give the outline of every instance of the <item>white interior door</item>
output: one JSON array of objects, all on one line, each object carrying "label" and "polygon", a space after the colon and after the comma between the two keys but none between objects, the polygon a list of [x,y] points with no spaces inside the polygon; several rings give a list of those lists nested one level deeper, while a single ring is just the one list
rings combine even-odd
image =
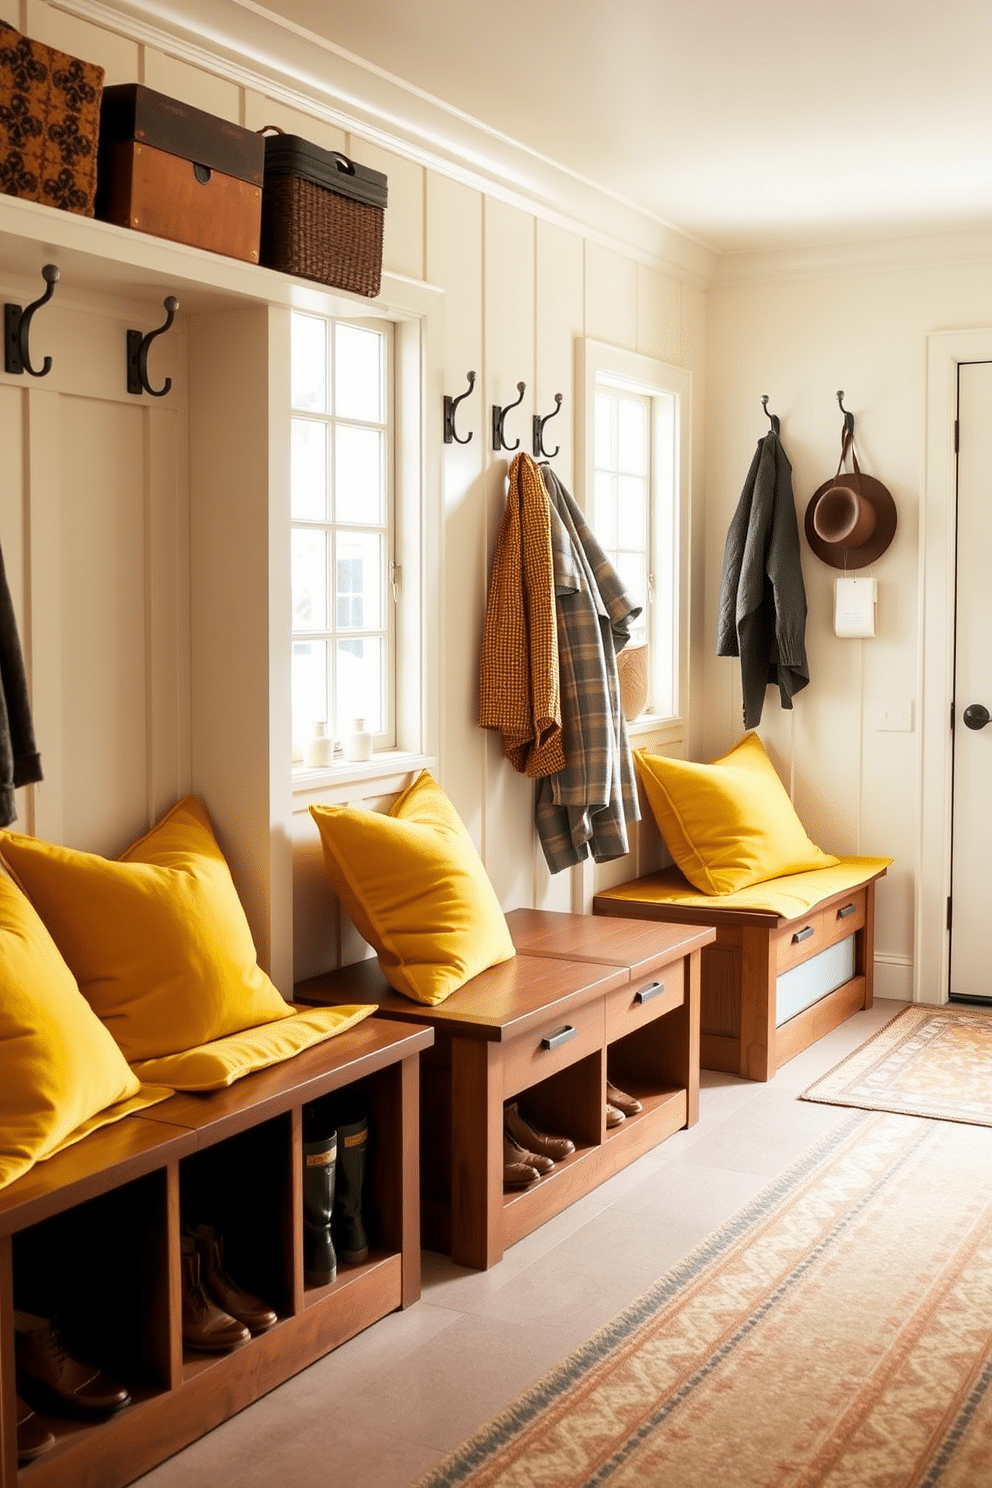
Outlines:
[{"label": "white interior door", "polygon": [[992,999],[992,967],[989,956],[988,928],[992,910],[989,884],[992,877],[992,660],[992,362],[961,363],[959,370],[958,411],[959,429],[953,755],[953,799],[949,992],[952,997]]}]

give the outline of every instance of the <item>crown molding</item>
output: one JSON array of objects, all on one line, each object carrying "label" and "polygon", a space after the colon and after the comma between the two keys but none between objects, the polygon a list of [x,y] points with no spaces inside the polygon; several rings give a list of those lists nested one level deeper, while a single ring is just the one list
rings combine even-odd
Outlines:
[{"label": "crown molding", "polygon": [[48,0],[52,7],[83,19],[295,107],[407,159],[509,203],[703,290],[709,285],[717,258],[715,251],[621,197],[312,32],[283,20],[250,0]]},{"label": "crown molding", "polygon": [[992,259],[992,227],[966,230],[790,247],[720,255],[716,260],[710,286],[714,288],[790,278],[809,278],[862,273],[946,269],[972,264],[988,264]]}]

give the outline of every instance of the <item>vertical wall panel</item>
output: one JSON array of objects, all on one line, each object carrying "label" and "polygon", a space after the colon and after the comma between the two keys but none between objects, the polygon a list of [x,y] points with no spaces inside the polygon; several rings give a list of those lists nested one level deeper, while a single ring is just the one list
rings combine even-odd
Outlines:
[{"label": "vertical wall panel", "polygon": [[424,257],[425,172],[422,167],[355,135],[350,135],[347,152],[358,163],[386,175],[388,196],[384,222],[383,265],[390,272],[416,279],[425,278]]},{"label": "vertical wall panel", "polygon": [[596,243],[586,242],[586,289],[585,332],[590,338],[633,350],[637,342],[637,269],[634,262]]},{"label": "vertical wall panel", "polygon": [[[33,697],[33,653],[30,609],[29,534],[26,518],[25,464],[23,446],[25,405],[21,389],[0,382],[0,448],[3,452],[4,466],[3,478],[0,482],[0,553],[23,652],[29,687]],[[34,787],[19,790],[15,796],[16,830],[30,831]]]},{"label": "vertical wall panel", "polygon": [[82,19],[49,7],[46,12],[46,34],[44,39],[47,43],[85,61],[95,62],[105,69],[104,85],[135,81],[138,76],[139,49],[136,43]]},{"label": "vertical wall panel", "polygon": [[241,121],[241,90],[236,84],[215,74],[206,72],[174,57],[163,54],[150,47],[144,47],[144,75],[142,80],[147,86],[199,109],[236,123]]},{"label": "vertical wall panel", "polygon": [[682,334],[681,329],[681,309],[682,287],[678,281],[642,264],[636,264],[637,317],[636,322],[637,351],[667,363],[680,364]]},{"label": "vertical wall panel", "polygon": [[147,590],[145,508],[140,480],[143,469],[142,410],[71,397],[60,399],[59,420],[62,478],[61,545],[63,775],[64,779],[63,839],[67,845],[113,854],[147,824],[148,778],[148,680],[146,646],[146,594]]},{"label": "vertical wall panel", "polygon": [[[474,391],[457,406],[456,431],[460,440],[472,435],[467,443],[442,444],[443,512],[440,648],[440,721],[439,766],[441,780],[478,847],[482,846],[483,823],[482,790],[487,737],[478,726],[478,668],[487,567],[487,448],[482,301],[482,196],[478,193],[431,172],[427,181],[427,278],[445,290],[443,366],[447,369],[446,393],[456,397],[467,388],[467,371],[476,372]],[[442,418],[443,405],[426,409],[428,420]]]}]

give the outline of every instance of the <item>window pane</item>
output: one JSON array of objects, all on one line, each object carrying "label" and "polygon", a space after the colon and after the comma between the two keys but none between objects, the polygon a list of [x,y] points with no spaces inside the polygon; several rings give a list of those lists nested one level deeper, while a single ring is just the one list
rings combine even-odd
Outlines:
[{"label": "window pane", "polygon": [[612,549],[617,544],[616,525],[616,478],[608,473],[596,472],[594,480],[594,511],[592,524],[601,544],[606,548]]},{"label": "window pane", "polygon": [[310,420],[292,419],[291,426],[291,515],[294,519],[327,520],[327,426]]},{"label": "window pane", "polygon": [[355,719],[365,719],[365,727],[374,734],[383,732],[384,662],[384,648],[378,638],[356,638],[337,642],[337,690],[336,711],[338,736],[342,736],[351,730]]},{"label": "window pane", "polygon": [[638,553],[622,552],[617,554],[616,569],[621,581],[635,603],[641,607],[642,614],[636,623],[639,626],[643,625],[646,615],[647,591],[647,565],[645,555]]},{"label": "window pane", "polygon": [[620,476],[617,482],[617,537],[611,540],[621,547],[647,549],[647,483],[642,477]]},{"label": "window pane", "polygon": [[315,722],[328,720],[328,697],[327,676],[328,646],[326,641],[297,641],[292,646],[292,729],[295,752],[301,752],[307,740],[312,737]]},{"label": "window pane", "polygon": [[384,435],[377,430],[337,425],[335,437],[335,519],[340,522],[379,524],[384,521]]},{"label": "window pane", "polygon": [[291,347],[291,399],[293,408],[303,411],[328,412],[327,365],[327,325],[324,320],[294,312],[292,318]]},{"label": "window pane", "polygon": [[595,398],[595,459],[597,464],[611,468],[615,467],[617,459],[615,436],[616,425],[615,420],[616,399],[599,392]]},{"label": "window pane", "polygon": [[312,530],[294,527],[291,532],[291,558],[293,625],[294,632],[323,631],[328,628],[327,565],[327,533],[323,530]]},{"label": "window pane", "polygon": [[380,535],[365,533],[338,533],[336,550],[336,628],[343,631],[377,629],[383,626],[383,543]]},{"label": "window pane", "polygon": [[340,323],[335,326],[335,412],[338,417],[377,422],[383,421],[383,337],[375,331]]},{"label": "window pane", "polygon": [[621,471],[642,474],[647,470],[646,452],[647,446],[647,409],[644,402],[625,398],[618,401],[618,467]]}]

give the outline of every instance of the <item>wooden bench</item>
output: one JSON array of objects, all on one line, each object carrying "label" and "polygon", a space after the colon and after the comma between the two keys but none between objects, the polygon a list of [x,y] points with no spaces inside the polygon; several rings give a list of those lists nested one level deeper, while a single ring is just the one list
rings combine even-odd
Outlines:
[{"label": "wooden bench", "polygon": [[[499,1260],[507,1247],[698,1116],[700,950],[715,937],[713,929],[602,921],[589,916],[518,910],[506,916],[518,955],[472,979],[442,1004],[426,1008],[391,990],[373,959],[298,983],[293,1001],[318,1004],[374,1002],[384,1017],[431,1024],[436,1042],[424,1055],[421,1085],[421,1213],[423,1245],[450,1254],[460,1264],[484,1270]],[[577,1150],[528,1190],[503,1193],[503,1104],[519,1095],[529,1118],[544,1131],[571,1137]],[[642,1101],[643,1111],[612,1130],[605,1127],[606,1077]]]},{"label": "wooden bench", "polygon": [[885,874],[889,859],[845,858],[834,868],[787,876],[721,898],[696,892],[674,867],[625,883],[594,896],[594,915],[631,917],[669,924],[708,924],[715,928],[715,939],[702,953],[700,1058],[702,1067],[764,1082],[773,1077],[777,1068],[858,1011],[872,1006],[873,986],[875,882]]},{"label": "wooden bench", "polygon": [[[407,1306],[420,1296],[418,1126],[420,1054],[434,1041],[431,1029],[369,1018],[327,1041],[208,1095],[183,1094],[103,1128],[32,1169],[0,1192],[0,1488],[66,1488],[125,1485],[393,1309]],[[372,1244],[367,1262],[340,1270],[328,1287],[307,1287],[303,1278],[301,1112],[304,1103],[345,1086],[359,1088],[369,1111],[370,1157],[362,1209]],[[57,1440],[43,1455],[17,1469],[13,1309],[60,1315],[67,1335],[94,1340],[94,1350],[76,1354],[127,1383],[133,1401],[117,1415],[96,1423],[44,1415]],[[231,1354],[213,1356],[183,1350],[181,1327],[180,1236],[187,1193],[206,1184],[231,1218],[224,1254],[238,1280],[277,1309],[279,1322]]]}]

